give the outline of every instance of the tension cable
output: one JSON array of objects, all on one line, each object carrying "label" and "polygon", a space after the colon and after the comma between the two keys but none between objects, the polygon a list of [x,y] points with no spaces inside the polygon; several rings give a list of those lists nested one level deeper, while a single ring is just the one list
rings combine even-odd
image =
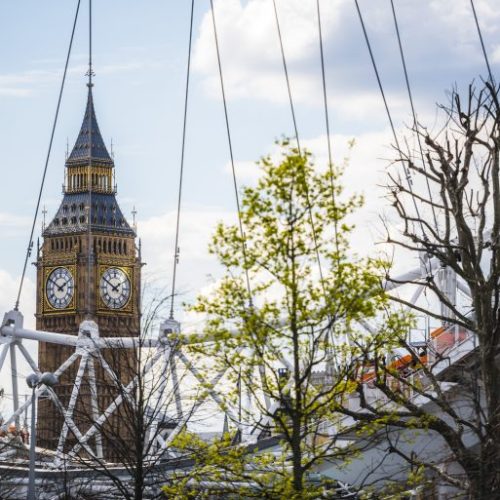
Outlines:
[{"label": "tension cable", "polygon": [[335,206],[335,194],[333,182],[333,168],[332,151],[330,133],[330,129],[328,105],[326,82],[326,76],[324,58],[324,54],[322,30],[320,4],[319,0],[316,0],[317,15],[319,44],[322,81],[323,100],[325,116],[325,123],[327,138],[328,162],[331,177],[332,199]]},{"label": "tension cable", "polygon": [[483,55],[485,60],[490,81],[493,86],[495,85],[490,65],[483,38],[481,29],[479,24],[474,2],[473,0],[470,0],[472,10],[475,22],[476,27],[480,41],[481,46]]},{"label": "tension cable", "polygon": [[[92,164],[92,124],[93,100],[92,89],[93,85],[92,80],[93,75],[92,58],[92,0],[89,0],[89,16],[88,27],[89,47],[88,45],[89,54],[88,64],[89,68],[87,73],[88,79],[88,91],[89,95],[87,124],[89,132],[89,156],[87,174],[87,182],[89,193],[89,201],[87,221],[88,228],[87,235],[87,244],[88,248],[87,261],[87,315],[90,319],[91,309],[92,285],[91,275],[92,277],[92,260],[93,252],[91,227],[93,218],[92,213],[92,191],[93,187]],[[97,209],[95,217],[97,218]]]},{"label": "tension cable", "polygon": [[191,3],[190,25],[188,49],[185,89],[184,110],[182,136],[181,155],[177,206],[176,225],[174,251],[173,264],[172,287],[171,294],[170,315],[170,319],[174,319],[174,305],[176,286],[177,267],[179,258],[179,247],[180,219],[183,181],[184,167],[187,117],[189,90],[191,58],[192,44],[193,22],[194,6],[194,0]]},{"label": "tension cable", "polygon": [[438,231],[438,223],[434,205],[432,203],[432,195],[429,180],[426,174],[426,164],[424,158],[423,150],[420,137],[415,109],[411,90],[407,68],[402,44],[400,34],[399,27],[393,0],[390,0],[392,12],[401,60],[410,104],[413,118],[414,128],[417,138],[421,160],[425,178],[434,221],[436,231]]},{"label": "tension cable", "polygon": [[242,248],[244,263],[244,267],[247,290],[249,295],[249,304],[251,309],[253,306],[253,301],[248,269],[247,249],[241,214],[237,180],[236,175],[230,129],[227,105],[225,91],[221,60],[216,23],[214,5],[213,0],[210,0],[211,10],[211,14],[213,26],[219,74],[224,111],[225,121],[231,165],[232,174],[235,197],[238,213],[238,220],[240,236],[242,241]]}]

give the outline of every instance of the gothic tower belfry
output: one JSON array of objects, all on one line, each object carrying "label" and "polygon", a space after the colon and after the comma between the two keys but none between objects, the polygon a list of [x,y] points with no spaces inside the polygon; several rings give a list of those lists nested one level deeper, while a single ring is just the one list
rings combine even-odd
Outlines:
[{"label": "gothic tower belfry", "polygon": [[[120,336],[140,336],[140,285],[141,263],[136,242],[136,234],[125,218],[117,202],[114,178],[115,165],[102,138],[94,109],[93,86],[90,76],[85,114],[75,145],[66,160],[62,202],[53,218],[43,231],[43,243],[37,259],[37,302],[36,317],[37,329],[77,335],[81,321],[89,318],[97,323],[100,337]],[[39,411],[38,446],[56,450],[63,419],[59,411],[50,400],[41,400]],[[74,349],[60,345],[40,343],[39,366],[41,371],[55,371],[72,353]],[[56,392],[64,407],[68,404],[78,367],[73,365],[61,376]],[[99,410],[104,411],[112,397],[106,375],[96,370]],[[112,366],[118,369],[123,380],[128,381],[134,374]],[[90,424],[81,416],[80,423],[83,431]],[[122,362],[116,358],[107,358],[110,365]],[[83,400],[81,406],[86,406]]]}]

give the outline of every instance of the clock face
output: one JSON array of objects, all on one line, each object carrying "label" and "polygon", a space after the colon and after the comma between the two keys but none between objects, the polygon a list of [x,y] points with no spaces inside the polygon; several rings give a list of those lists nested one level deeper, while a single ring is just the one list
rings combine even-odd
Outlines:
[{"label": "clock face", "polygon": [[49,304],[56,309],[65,309],[70,303],[74,293],[74,280],[70,271],[64,267],[58,267],[51,272],[48,277],[46,283],[46,294]]},{"label": "clock face", "polygon": [[113,309],[121,309],[128,303],[131,293],[130,281],[126,273],[121,269],[112,267],[107,269],[103,274],[100,281],[100,294],[103,301],[108,308]]}]

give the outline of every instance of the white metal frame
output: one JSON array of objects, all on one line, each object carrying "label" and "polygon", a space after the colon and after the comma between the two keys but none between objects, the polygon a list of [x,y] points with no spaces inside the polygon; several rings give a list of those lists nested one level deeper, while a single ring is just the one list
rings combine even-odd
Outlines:
[{"label": "white metal frame", "polygon": [[[153,349],[153,354],[142,370],[145,374],[156,370],[160,379],[158,396],[160,405],[168,399],[166,393],[167,384],[170,377],[178,424],[168,433],[156,432],[155,423],[149,434],[156,442],[149,459],[153,460],[168,451],[168,446],[183,428],[197,409],[210,397],[229,417],[237,425],[237,420],[216,391],[212,388],[223,378],[224,372],[219,372],[213,380],[208,380],[181,350],[182,344],[179,340],[180,332],[179,322],[168,320],[162,323],[157,339],[146,339],[123,337],[100,338],[97,323],[90,321],[82,322],[77,336],[23,328],[23,315],[17,311],[11,311],[5,314],[0,331],[0,372],[9,353],[11,358],[11,376],[13,391],[13,412],[5,418],[0,428],[6,430],[12,422],[18,426],[20,417],[31,405],[31,399],[20,405],[19,399],[16,348],[36,373],[40,374],[39,368],[22,343],[25,339],[74,347],[75,351],[62,363],[54,373],[58,377],[77,361],[79,365],[68,405],[64,407],[54,391],[42,385],[36,392],[37,396],[45,394],[52,400],[63,416],[63,423],[53,465],[58,467],[70,460],[84,447],[88,456],[103,459],[102,436],[99,429],[118,409],[127,395],[132,393],[138,382],[137,374],[126,386],[122,386],[117,397],[100,414],[98,410],[95,367],[98,363],[112,383],[121,384],[119,379],[102,355],[101,350],[106,348],[125,349],[135,349],[142,348]],[[177,366],[177,361],[181,362],[185,367],[206,390],[204,395],[197,399],[190,408],[183,408]],[[89,380],[93,423],[85,433],[80,432],[74,420],[74,412],[85,374]],[[68,454],[64,452],[70,430],[78,440]],[[185,342],[197,342],[202,337],[190,336]],[[88,441],[95,437],[96,449],[92,449]]]}]

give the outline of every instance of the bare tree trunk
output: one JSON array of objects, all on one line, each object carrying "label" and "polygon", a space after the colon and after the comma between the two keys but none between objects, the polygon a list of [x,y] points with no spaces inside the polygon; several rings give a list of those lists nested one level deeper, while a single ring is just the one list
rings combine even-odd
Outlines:
[{"label": "bare tree trunk", "polygon": [[[389,233],[388,241],[439,262],[441,266],[449,269],[468,286],[473,314],[468,314],[456,304],[450,302],[430,270],[425,281],[418,283],[445,306],[441,310],[450,311],[446,318],[429,309],[404,302],[398,296],[393,299],[441,320],[446,324],[466,329],[475,335],[478,347],[474,352],[471,363],[477,371],[477,379],[466,384],[466,377],[458,378],[464,400],[475,401],[473,415],[463,417],[439,391],[439,380],[433,380],[432,386],[437,392],[436,402],[440,411],[439,415],[430,415],[436,420],[429,425],[444,438],[455,461],[462,467],[466,477],[464,488],[472,499],[500,498],[500,224],[500,108],[497,89],[487,82],[478,91],[471,85],[465,103],[456,89],[452,92],[450,107],[441,106],[447,121],[444,128],[433,137],[426,128],[416,123],[411,131],[423,138],[424,152],[396,149],[407,174],[428,183],[427,192],[419,188],[424,182],[405,184],[398,175],[390,175],[393,205],[404,224],[403,237],[392,237]],[[382,384],[385,394],[415,415],[420,414],[410,401],[391,391]],[[464,438],[466,431],[477,440],[477,445],[472,447]],[[430,216],[431,209],[437,216],[435,225]],[[432,379],[431,368],[425,373]],[[443,475],[444,480],[455,480]]]}]

